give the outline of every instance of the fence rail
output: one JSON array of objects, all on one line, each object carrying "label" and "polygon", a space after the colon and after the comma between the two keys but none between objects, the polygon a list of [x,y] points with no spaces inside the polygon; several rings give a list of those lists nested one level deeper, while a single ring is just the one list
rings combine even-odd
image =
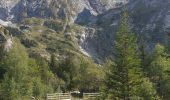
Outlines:
[{"label": "fence rail", "polygon": [[56,93],[52,94],[47,94],[47,100],[71,100],[71,94],[69,93]]},{"label": "fence rail", "polygon": [[[71,94],[72,93],[54,93],[52,94],[47,94],[47,99],[46,100],[75,100],[73,99],[72,99]],[[98,100],[100,96],[100,93],[83,93],[83,98],[79,99],[82,100]]]},{"label": "fence rail", "polygon": [[99,99],[100,95],[100,93],[83,93],[83,100],[95,100]]}]

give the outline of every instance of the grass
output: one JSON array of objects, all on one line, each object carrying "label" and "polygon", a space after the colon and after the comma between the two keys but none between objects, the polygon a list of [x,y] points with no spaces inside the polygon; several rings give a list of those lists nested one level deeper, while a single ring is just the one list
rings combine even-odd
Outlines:
[{"label": "grass", "polygon": [[[22,43],[27,49],[30,55],[45,55],[48,60],[52,54],[60,55],[61,56],[65,56],[69,53],[79,56],[84,56],[82,52],[79,49],[79,45],[77,39],[74,39],[78,36],[76,35],[82,35],[80,34],[83,28],[78,25],[72,25],[68,27],[67,27],[66,31],[70,33],[71,33],[71,35],[66,37],[65,35],[61,30],[63,26],[61,25],[63,25],[62,21],[56,20],[45,20],[34,18],[30,18],[23,21],[23,25],[24,24],[32,26],[28,29],[29,33],[24,33],[17,30],[18,33],[20,33],[20,35],[17,35],[20,39]],[[49,26],[51,25],[55,25],[53,27]],[[17,29],[12,29],[14,30],[16,30]],[[12,30],[10,31],[13,32]]]}]

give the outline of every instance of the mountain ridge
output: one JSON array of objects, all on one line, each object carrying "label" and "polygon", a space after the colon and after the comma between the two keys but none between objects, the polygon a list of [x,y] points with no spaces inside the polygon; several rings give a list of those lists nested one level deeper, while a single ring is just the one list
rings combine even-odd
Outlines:
[{"label": "mountain ridge", "polygon": [[[117,29],[119,22],[120,15],[124,8],[128,9],[130,17],[130,20],[132,31],[136,33],[139,37],[143,37],[146,41],[148,49],[153,49],[156,43],[160,43],[166,45],[169,41],[167,36],[170,30],[170,23],[169,19],[170,19],[169,9],[170,1],[168,0],[128,0],[118,1],[106,0],[108,1],[100,0],[54,0],[14,0],[10,1],[2,0],[0,3],[0,11],[2,12],[0,15],[0,19],[8,21],[16,22],[20,24],[22,20],[33,17],[38,18],[47,19],[62,20],[64,24],[63,25],[63,30],[64,34],[69,34],[68,28],[71,26],[78,25],[83,28],[84,27],[86,31],[83,31],[79,33],[72,31],[72,33],[79,34],[81,38],[74,37],[79,41],[79,43],[81,50],[95,59],[100,59],[102,60],[113,54],[113,49],[114,35]],[[94,31],[89,31],[92,29]],[[14,2],[16,3],[11,3]]]}]

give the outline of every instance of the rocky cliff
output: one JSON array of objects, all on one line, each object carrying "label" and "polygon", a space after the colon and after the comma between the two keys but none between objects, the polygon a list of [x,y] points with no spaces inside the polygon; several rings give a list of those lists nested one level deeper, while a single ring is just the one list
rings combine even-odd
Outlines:
[{"label": "rocky cliff", "polygon": [[154,47],[156,43],[160,43],[166,45],[169,43],[170,21],[169,22],[170,16],[170,0],[131,0],[127,5],[122,8],[122,7],[109,10],[106,12],[97,16],[97,20],[96,21],[89,24],[87,21],[82,21],[82,20],[78,22],[79,24],[84,25],[89,27],[93,27],[96,29],[96,33],[95,33],[93,38],[88,38],[86,43],[85,50],[90,52],[98,58],[104,58],[113,55],[113,48],[114,36],[117,29],[118,23],[119,25],[119,20],[121,13],[124,8],[125,7],[128,9],[130,17],[130,24],[133,31],[134,32],[138,35],[138,39],[139,38],[143,37],[147,46],[148,49],[150,50],[154,49]]},{"label": "rocky cliff", "polygon": [[1,13],[0,15],[0,19],[7,20],[11,20],[11,19],[15,20],[19,20],[25,17],[36,17],[49,18],[64,17],[65,14],[70,15],[70,18],[75,19],[79,13],[83,11],[84,9],[88,9],[89,10],[91,14],[96,15],[100,14],[110,9],[115,8],[121,6],[125,3],[127,3],[127,0],[1,0],[0,3],[0,9]]}]

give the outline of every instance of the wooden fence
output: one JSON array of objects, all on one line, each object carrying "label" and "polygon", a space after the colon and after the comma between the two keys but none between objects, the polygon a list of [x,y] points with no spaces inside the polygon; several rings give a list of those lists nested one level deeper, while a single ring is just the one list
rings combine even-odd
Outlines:
[{"label": "wooden fence", "polygon": [[71,94],[69,93],[55,93],[53,94],[47,94],[47,99],[45,100],[71,100]]},{"label": "wooden fence", "polygon": [[[71,93],[56,93],[52,94],[47,94],[46,100],[74,100],[71,96]],[[100,94],[101,93],[83,93],[83,98],[82,99],[78,98],[80,99],[75,99],[78,100],[99,100]]]},{"label": "wooden fence", "polygon": [[98,100],[100,96],[100,93],[83,93],[83,100]]}]

